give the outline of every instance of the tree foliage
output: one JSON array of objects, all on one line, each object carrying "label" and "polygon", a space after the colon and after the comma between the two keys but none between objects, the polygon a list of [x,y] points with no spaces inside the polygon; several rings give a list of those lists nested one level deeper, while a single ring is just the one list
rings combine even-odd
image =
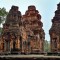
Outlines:
[{"label": "tree foliage", "polygon": [[46,52],[50,52],[50,42],[46,40],[45,39],[44,46],[44,51]]},{"label": "tree foliage", "polygon": [[7,11],[6,13],[6,9],[3,7],[4,8],[0,8],[0,25],[4,20],[5,22],[5,18],[8,13]]},{"label": "tree foliage", "polygon": [[0,16],[5,16],[7,13],[5,8],[3,7],[4,8],[0,8]]},{"label": "tree foliage", "polygon": [[6,19],[6,17],[8,13],[4,7],[2,8],[0,8],[0,35],[2,31],[1,23],[2,24]]}]

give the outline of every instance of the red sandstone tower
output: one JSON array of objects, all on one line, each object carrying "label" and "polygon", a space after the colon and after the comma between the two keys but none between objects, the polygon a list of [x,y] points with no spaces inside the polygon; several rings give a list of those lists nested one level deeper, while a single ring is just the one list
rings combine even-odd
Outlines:
[{"label": "red sandstone tower", "polygon": [[20,45],[20,25],[21,21],[20,23],[21,19],[21,13],[22,12],[18,11],[18,7],[16,6],[12,6],[7,16],[5,23],[3,25],[2,40],[3,40],[3,51],[7,52],[12,50],[19,49],[21,48],[19,47]]},{"label": "red sandstone tower", "polygon": [[50,39],[51,44],[50,42],[51,46],[51,52],[60,52],[60,2],[57,6],[57,10],[55,11],[55,15],[52,20],[52,26],[50,30],[49,29]]},{"label": "red sandstone tower", "polygon": [[[45,38],[45,33],[44,33],[44,30],[42,28],[43,27],[43,23],[41,22],[41,15],[39,14],[38,10],[37,11],[35,6],[29,6],[27,11],[25,12],[25,15],[22,16],[22,24],[23,24],[24,30],[26,32],[27,39],[22,42],[27,44],[23,44],[23,47],[24,47],[23,50],[32,52],[32,53],[39,53],[39,52],[43,52],[44,51],[44,38]],[[28,44],[28,45],[27,45]],[[26,46],[25,46],[26,45]],[[25,49],[24,49],[25,48]]]}]

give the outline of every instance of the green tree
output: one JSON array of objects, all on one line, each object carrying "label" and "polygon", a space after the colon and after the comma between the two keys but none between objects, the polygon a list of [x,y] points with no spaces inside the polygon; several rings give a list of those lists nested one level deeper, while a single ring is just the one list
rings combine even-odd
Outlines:
[{"label": "green tree", "polygon": [[4,20],[5,22],[5,17],[7,16],[8,12],[5,11],[7,10],[3,7],[4,8],[0,8],[0,25]]},{"label": "green tree", "polygon": [[45,39],[44,46],[44,51],[46,52],[50,52],[50,42],[46,40]]},{"label": "green tree", "polygon": [[2,8],[0,8],[0,34],[2,30],[1,24],[6,20],[6,17],[8,13],[4,7]]}]

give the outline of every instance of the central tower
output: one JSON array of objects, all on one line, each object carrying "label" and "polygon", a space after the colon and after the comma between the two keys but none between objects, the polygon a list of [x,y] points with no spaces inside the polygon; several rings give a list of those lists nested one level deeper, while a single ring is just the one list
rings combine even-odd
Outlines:
[{"label": "central tower", "polygon": [[[24,49],[22,50],[28,51],[32,51],[30,52],[35,53],[43,52],[44,50],[44,42],[45,34],[43,28],[42,30],[43,24],[41,21],[41,15],[40,15],[38,10],[36,10],[36,7],[32,5],[30,6],[28,6],[28,10],[24,13],[26,14],[22,16],[22,23],[24,27],[24,31],[26,32],[27,38],[26,40],[22,40],[24,41],[22,42],[26,44],[23,44]],[[28,50],[27,49],[28,47]]]}]

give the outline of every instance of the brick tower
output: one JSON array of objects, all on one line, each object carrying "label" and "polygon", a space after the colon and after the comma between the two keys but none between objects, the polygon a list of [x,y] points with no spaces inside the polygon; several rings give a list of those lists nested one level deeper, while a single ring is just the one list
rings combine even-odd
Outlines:
[{"label": "brick tower", "polygon": [[[39,14],[38,10],[36,10],[36,7],[32,5],[31,6],[28,6],[28,10],[25,12],[25,15],[22,16],[22,24],[23,24],[24,28],[23,30],[25,31],[26,34],[26,39],[25,40],[23,39],[22,40],[24,44],[23,44],[23,51],[26,51],[26,52],[31,52],[31,53],[39,53],[39,52],[43,52],[44,51],[44,38],[45,38],[45,33],[44,33],[44,30],[42,28],[43,27],[43,23],[41,22],[41,15]],[[25,29],[25,30],[24,29]]]},{"label": "brick tower", "polygon": [[18,7],[16,6],[12,6],[7,16],[5,23],[4,22],[3,27],[2,37],[3,41],[3,48],[4,46],[3,50],[6,52],[14,50],[19,50],[20,48],[20,43],[19,45],[20,39],[20,27],[19,29],[21,22],[20,23],[21,19],[21,13],[22,12],[18,11]]},{"label": "brick tower", "polygon": [[55,11],[55,15],[52,20],[52,26],[50,30],[49,29],[50,39],[51,44],[50,42],[51,46],[51,52],[60,52],[60,3],[58,4],[57,5],[57,10]]}]

